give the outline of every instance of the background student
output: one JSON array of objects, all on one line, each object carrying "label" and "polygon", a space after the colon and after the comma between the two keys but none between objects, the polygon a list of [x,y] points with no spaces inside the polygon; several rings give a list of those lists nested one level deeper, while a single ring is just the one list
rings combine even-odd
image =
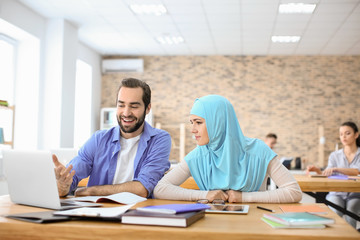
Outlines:
[{"label": "background student", "polygon": [[145,82],[132,78],[128,78],[123,80],[118,90],[117,99],[117,115],[118,126],[112,128],[108,130],[101,130],[96,132],[84,145],[79,151],[77,156],[68,164],[67,168],[60,163],[54,155],[53,158],[58,186],[59,196],[64,196],[75,190],[80,180],[90,176],[87,187],[77,189],[75,193],[76,196],[93,195],[108,195],[123,192],[130,192],[140,196],[147,197],[151,195],[154,187],[164,174],[170,168],[169,157],[171,146],[171,139],[169,134],[162,130],[151,127],[145,120],[145,115],[149,113],[151,106],[151,91],[149,86]]},{"label": "background student", "polygon": [[[190,112],[190,121],[193,126],[192,133],[195,137],[198,146],[185,157],[185,161],[180,163],[160,180],[154,191],[154,196],[157,198],[179,200],[195,200],[206,199],[211,202],[216,199],[221,199],[230,202],[271,202],[275,203],[296,202],[301,201],[302,195],[299,185],[286,168],[276,159],[276,154],[260,140],[244,137],[232,105],[226,98],[216,95],[209,95],[196,100]],[[193,177],[200,190],[186,189],[179,187],[189,176]],[[279,188],[275,190],[265,191],[267,174],[272,178]]]},{"label": "background student", "polygon": [[267,134],[264,141],[266,145],[268,145],[271,149],[275,149],[274,148],[277,142],[277,135],[273,133],[268,133],[270,134]]},{"label": "background student", "polygon": [[[340,126],[339,131],[340,138],[343,148],[339,150],[332,152],[329,157],[328,165],[324,171],[323,171],[318,167],[311,165],[307,167],[307,172],[314,171],[320,174],[328,176],[340,174],[341,175],[356,176],[360,174],[360,140],[358,128],[356,124],[352,122],[345,122]],[[360,193],[332,192],[330,192],[326,197],[327,200],[332,202],[360,216]],[[346,215],[345,218],[353,227],[356,227],[356,220]],[[329,207],[339,215],[341,216],[344,214],[336,209]]]}]

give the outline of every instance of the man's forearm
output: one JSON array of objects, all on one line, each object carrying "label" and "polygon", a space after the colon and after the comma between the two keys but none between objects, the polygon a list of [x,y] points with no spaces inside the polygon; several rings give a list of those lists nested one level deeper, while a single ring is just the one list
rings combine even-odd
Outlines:
[{"label": "man's forearm", "polygon": [[91,195],[96,196],[105,196],[117,193],[124,192],[130,192],[142,197],[146,197],[148,196],[148,192],[146,188],[138,181],[133,181],[129,182],[126,182],[121,184],[109,185],[104,185],[94,186],[83,188],[78,188],[75,194],[77,196],[87,196]]}]

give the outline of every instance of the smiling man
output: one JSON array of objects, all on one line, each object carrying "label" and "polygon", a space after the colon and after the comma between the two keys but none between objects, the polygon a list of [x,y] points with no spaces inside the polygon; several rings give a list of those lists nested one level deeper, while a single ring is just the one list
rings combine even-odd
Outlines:
[{"label": "smiling man", "polygon": [[[75,190],[75,196],[98,195],[108,195],[123,192],[130,192],[145,197],[150,197],[155,186],[170,166],[169,159],[171,144],[171,139],[169,134],[162,130],[153,128],[145,121],[145,117],[149,112],[151,108],[151,91],[149,85],[140,80],[132,78],[128,78],[123,80],[117,94],[117,116],[118,126],[112,128],[108,130],[101,130],[96,132],[84,145],[79,151],[77,156],[65,167],[53,155],[58,186],[59,195],[64,196]],[[87,187],[76,189],[80,180],[90,176]]]}]

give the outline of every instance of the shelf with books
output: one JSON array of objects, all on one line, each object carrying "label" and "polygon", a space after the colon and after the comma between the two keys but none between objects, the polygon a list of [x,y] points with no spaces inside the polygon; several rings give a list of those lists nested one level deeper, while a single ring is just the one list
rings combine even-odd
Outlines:
[{"label": "shelf with books", "polygon": [[[14,136],[15,112],[15,106],[10,106],[2,104],[0,104],[0,111],[12,111],[11,118],[12,116],[11,129],[11,141],[5,141],[5,137],[3,136],[5,129],[3,126],[0,126],[1,130],[2,128],[2,133],[0,133],[1,134],[3,134],[0,137],[1,139],[0,144],[10,145],[13,149],[14,145]],[[8,118],[8,116],[5,117]]]}]

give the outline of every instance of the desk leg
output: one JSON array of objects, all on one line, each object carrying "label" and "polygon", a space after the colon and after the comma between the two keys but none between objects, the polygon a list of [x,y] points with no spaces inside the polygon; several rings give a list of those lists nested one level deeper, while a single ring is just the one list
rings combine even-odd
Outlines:
[{"label": "desk leg", "polygon": [[325,203],[325,204],[330,206],[336,209],[344,214],[349,216],[354,219],[358,221],[360,221],[360,217],[357,215],[351,212],[346,210],[346,209],[341,207],[338,205],[334,204],[334,203],[327,200],[326,197],[326,193],[324,196],[324,193],[310,192],[303,192],[315,198],[317,203]]}]

